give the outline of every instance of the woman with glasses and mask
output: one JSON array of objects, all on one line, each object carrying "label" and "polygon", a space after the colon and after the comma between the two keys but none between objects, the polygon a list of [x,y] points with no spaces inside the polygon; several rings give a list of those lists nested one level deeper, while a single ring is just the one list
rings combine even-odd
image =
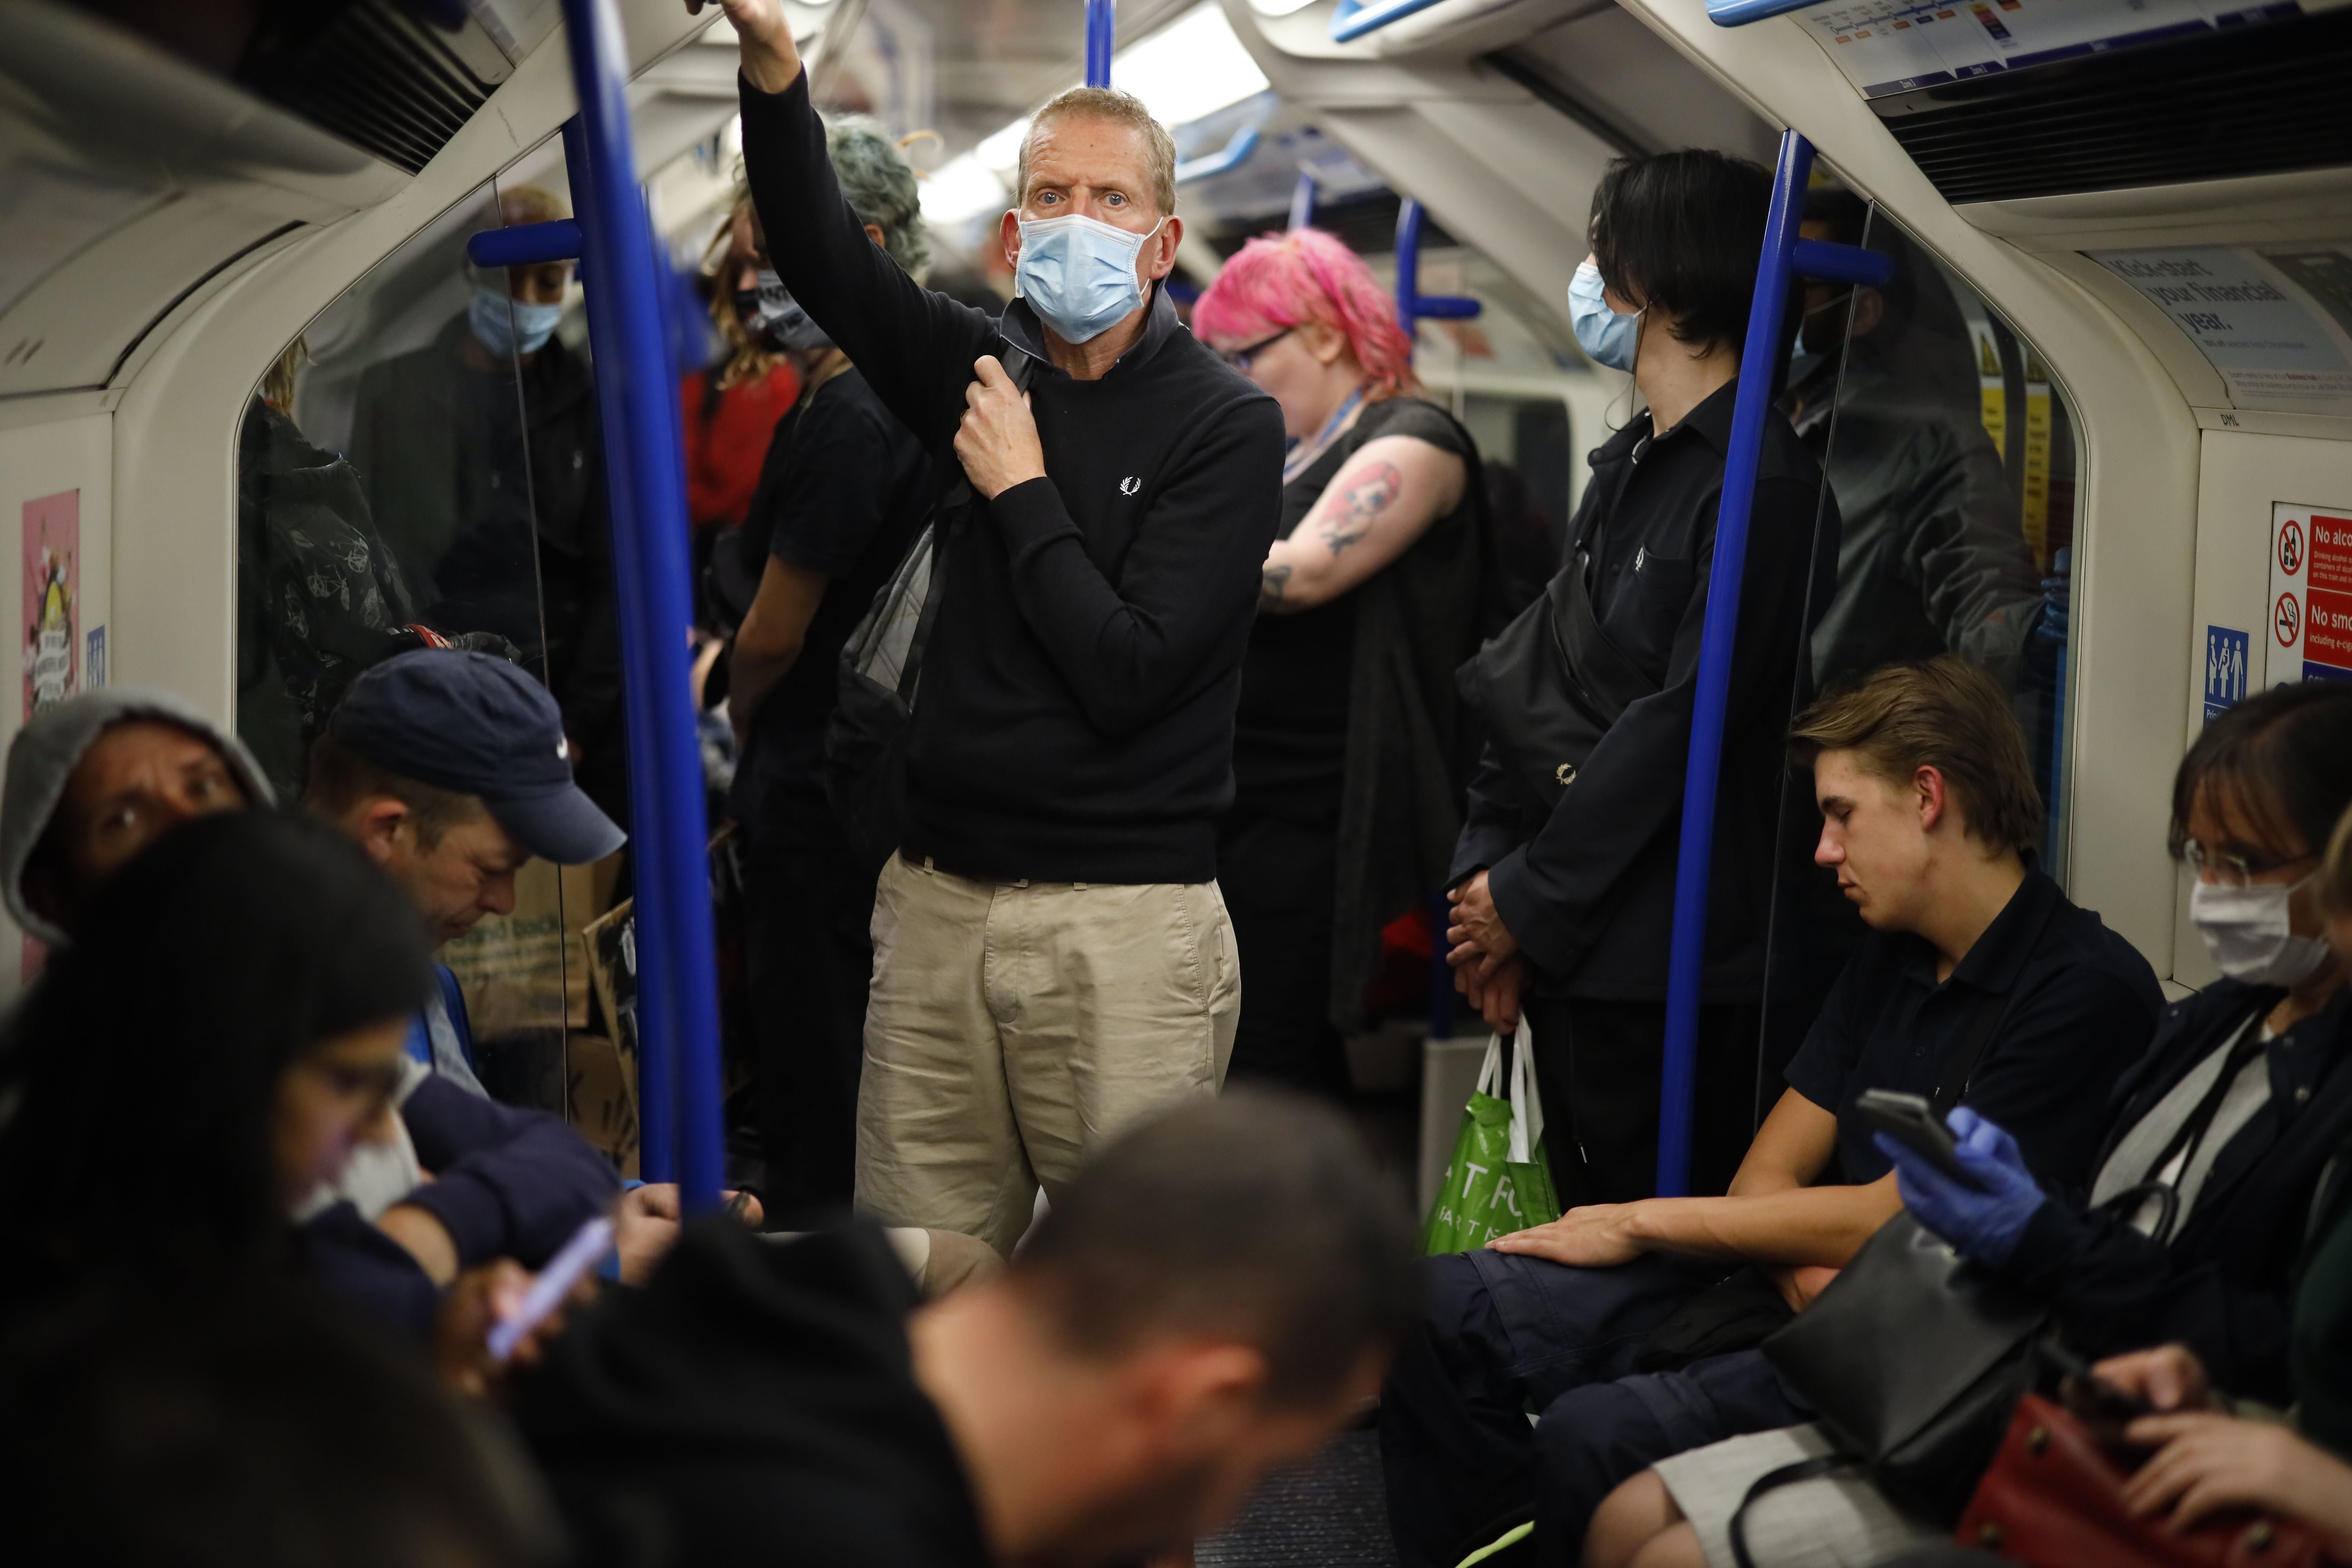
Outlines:
[{"label": "woman with glasses and mask", "polygon": [[1292,446],[1286,461],[1282,521],[1263,569],[1259,613],[1246,654],[1234,742],[1234,805],[1220,828],[1218,875],[1248,974],[1230,1072],[1335,1093],[1347,1089],[1342,1035],[1361,1029],[1384,927],[1444,882],[1469,761],[1453,670],[1476,649],[1489,562],[1477,450],[1466,430],[1417,392],[1410,338],[1361,259],[1330,234],[1303,228],[1249,241],[1195,305],[1195,331],[1278,403]]},{"label": "woman with glasses and mask", "polygon": [[[2189,911],[2221,978],[2166,1009],[2146,1056],[2120,1079],[2087,1193],[2045,1193],[2027,1172],[2009,1132],[1961,1108],[1949,1118],[1965,1181],[1954,1179],[1881,1133],[1906,1204],[1918,1222],[2008,1284],[2050,1304],[2074,1351],[2095,1360],[2163,1345],[2183,1348],[2200,1382],[2283,1409],[2309,1389],[2337,1419],[2341,1394],[2315,1381],[2312,1337],[2295,1325],[2296,1281],[2312,1282],[2306,1251],[2323,1179],[2352,1137],[2352,994],[2343,957],[2328,945],[2321,858],[2352,801],[2352,686],[2314,680],[2262,691],[2204,727],[2175,777],[2172,848],[2196,873]],[[1676,1456],[1617,1489],[1594,1520],[1584,1561],[1599,1565],[1732,1564],[1728,1519],[1758,1476],[1828,1449],[1817,1428],[1799,1427],[1738,1437]],[[1946,1532],[1903,1512],[1864,1479],[1836,1475],[1771,1490],[1744,1521],[1756,1564],[1876,1561]]]},{"label": "woman with glasses and mask", "polygon": [[320,1184],[333,1181],[359,1143],[391,1140],[408,1024],[433,983],[425,933],[408,899],[341,836],[320,823],[257,811],[200,817],[171,831],[101,888],[73,944],[57,951],[14,1022],[0,1097],[0,1318],[110,1283],[152,1295],[262,1279],[295,1269],[301,1255],[292,1217]]}]

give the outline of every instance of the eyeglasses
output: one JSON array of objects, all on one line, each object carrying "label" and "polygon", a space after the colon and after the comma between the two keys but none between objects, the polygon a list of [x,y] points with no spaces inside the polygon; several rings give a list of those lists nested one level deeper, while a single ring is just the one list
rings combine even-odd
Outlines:
[{"label": "eyeglasses", "polygon": [[1254,360],[1260,353],[1296,330],[1295,326],[1285,328],[1263,339],[1237,350],[1219,352],[1219,356],[1225,363],[1241,372],[1247,373],[1252,367]]},{"label": "eyeglasses", "polygon": [[2196,839],[2189,839],[2184,847],[2184,858],[2202,877],[2210,873],[2212,881],[2221,886],[2242,888],[2277,870],[2315,858],[2308,853],[2281,858],[2253,858],[2234,854],[2210,852]]}]

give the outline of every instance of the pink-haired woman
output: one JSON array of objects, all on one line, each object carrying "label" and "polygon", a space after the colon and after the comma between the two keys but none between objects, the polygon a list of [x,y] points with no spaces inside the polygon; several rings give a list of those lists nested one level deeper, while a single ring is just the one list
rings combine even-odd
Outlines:
[{"label": "pink-haired woman", "polygon": [[1304,229],[1249,241],[1195,306],[1194,331],[1280,405],[1294,446],[1286,466],[1283,521],[1265,564],[1259,616],[1246,657],[1234,740],[1235,803],[1222,829],[1218,877],[1235,928],[1246,984],[1229,1076],[1268,1078],[1338,1093],[1347,1087],[1343,1036],[1360,1028],[1381,955],[1381,929],[1446,880],[1468,763],[1453,671],[1477,649],[1488,563],[1479,458],[1469,433],[1419,392],[1392,301],[1355,254],[1329,234]]}]

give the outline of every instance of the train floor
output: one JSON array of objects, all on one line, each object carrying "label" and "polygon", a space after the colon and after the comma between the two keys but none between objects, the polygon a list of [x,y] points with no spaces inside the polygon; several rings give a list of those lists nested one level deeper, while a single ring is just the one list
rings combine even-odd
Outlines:
[{"label": "train floor", "polygon": [[1366,1426],[1347,1431],[1308,1463],[1269,1478],[1254,1494],[1230,1529],[1196,1542],[1196,1568],[1396,1568],[1398,1560],[1388,1526],[1381,1481],[1376,1430]]}]

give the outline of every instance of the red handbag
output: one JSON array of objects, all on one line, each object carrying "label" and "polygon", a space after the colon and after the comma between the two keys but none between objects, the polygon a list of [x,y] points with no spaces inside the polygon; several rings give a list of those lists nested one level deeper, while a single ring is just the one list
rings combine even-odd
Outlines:
[{"label": "red handbag", "polygon": [[2304,1526],[2286,1521],[2241,1512],[2209,1521],[2189,1531],[2175,1533],[2160,1520],[2133,1515],[2123,1505],[2121,1489],[2126,1474],[2078,1417],[2039,1394],[2029,1394],[2021,1400],[1997,1456],[1971,1499],[1953,1538],[1960,1545],[1985,1549],[2031,1568],[2321,1568],[2333,1561],[2319,1538]]}]

